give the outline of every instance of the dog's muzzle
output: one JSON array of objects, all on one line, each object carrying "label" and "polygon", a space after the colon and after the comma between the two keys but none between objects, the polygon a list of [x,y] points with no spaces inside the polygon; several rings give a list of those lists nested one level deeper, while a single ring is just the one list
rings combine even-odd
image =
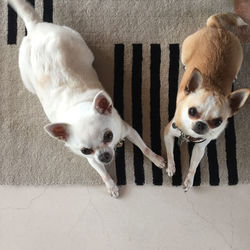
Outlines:
[{"label": "dog's muzzle", "polygon": [[193,128],[193,131],[198,134],[202,135],[206,133],[208,131],[208,127],[206,123],[200,121],[196,122],[196,123]]},{"label": "dog's muzzle", "polygon": [[98,158],[100,162],[107,164],[108,163],[112,160],[112,155],[108,152],[104,152],[100,154],[99,154]]}]

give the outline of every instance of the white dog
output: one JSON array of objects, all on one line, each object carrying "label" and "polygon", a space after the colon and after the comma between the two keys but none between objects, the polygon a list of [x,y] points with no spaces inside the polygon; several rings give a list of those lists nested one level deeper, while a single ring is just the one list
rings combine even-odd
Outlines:
[{"label": "white dog", "polygon": [[133,143],[138,146],[145,155],[157,166],[161,168],[166,166],[165,160],[151,151],[145,144],[137,132],[130,126],[122,120],[113,105],[110,97],[104,90],[92,65],[94,58],[92,53],[79,33],[67,27],[42,22],[32,6],[24,0],[9,0],[10,5],[14,8],[24,21],[28,32],[27,36],[23,38],[19,54],[19,66],[23,82],[26,88],[31,92],[37,95],[47,116],[51,123],[45,126],[45,129],[51,136],[60,140],[76,154],[87,158],[91,166],[99,173],[106,185],[109,193],[113,197],[119,197],[118,188],[105,169],[105,165],[111,162],[114,157],[116,145],[126,137]]}]

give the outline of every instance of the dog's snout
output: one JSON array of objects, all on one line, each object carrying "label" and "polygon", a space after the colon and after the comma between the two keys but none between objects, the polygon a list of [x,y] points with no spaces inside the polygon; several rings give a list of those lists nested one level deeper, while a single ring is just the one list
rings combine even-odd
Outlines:
[{"label": "dog's snout", "polygon": [[205,134],[207,132],[208,128],[207,124],[203,122],[199,121],[195,124],[195,125],[193,129],[195,133],[196,132],[198,134]]},{"label": "dog's snout", "polygon": [[110,153],[108,152],[105,152],[101,153],[98,157],[101,162],[105,163],[109,163],[112,159],[112,157]]},{"label": "dog's snout", "polygon": [[205,123],[201,122],[197,122],[196,127],[197,125],[198,130],[203,131],[206,127],[207,125]]}]

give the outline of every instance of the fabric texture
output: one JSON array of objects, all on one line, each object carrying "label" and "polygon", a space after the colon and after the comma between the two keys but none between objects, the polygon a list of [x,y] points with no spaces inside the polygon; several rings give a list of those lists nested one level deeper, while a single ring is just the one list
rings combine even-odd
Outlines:
[{"label": "fabric texture", "polygon": [[[177,88],[183,73],[183,69],[180,59],[181,44],[187,36],[205,25],[207,19],[210,15],[220,12],[233,12],[233,2],[226,0],[217,1],[193,0],[153,0],[73,0],[36,0],[31,2],[44,20],[71,27],[81,34],[95,55],[94,66],[104,87],[114,100],[114,104],[123,118],[140,133],[147,144],[157,153],[166,156],[163,134],[164,128],[174,114]],[[18,66],[18,49],[25,32],[24,23],[4,1],[0,1],[0,122],[1,126],[0,141],[1,146],[0,159],[0,184],[27,185],[66,184],[102,184],[102,180],[85,159],[73,154],[59,142],[49,137],[43,128],[48,121],[36,96],[28,92],[22,84]],[[248,183],[250,179],[249,128],[249,112],[250,104],[249,99],[243,109],[230,121],[226,130],[217,140],[210,143],[195,176],[194,185],[207,184],[214,185]],[[181,185],[186,174],[193,145],[182,144],[180,148],[175,144],[176,175],[171,179],[161,170],[152,165],[150,161],[143,156],[139,149],[126,141],[124,147],[118,149],[115,162],[107,167],[120,186],[127,183],[165,185]],[[250,87],[250,44],[243,44],[244,60],[234,89]]]}]

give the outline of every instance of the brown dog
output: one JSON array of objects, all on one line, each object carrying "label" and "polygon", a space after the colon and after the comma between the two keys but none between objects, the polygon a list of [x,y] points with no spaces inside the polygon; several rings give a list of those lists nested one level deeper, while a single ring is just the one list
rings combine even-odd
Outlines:
[{"label": "brown dog", "polygon": [[179,142],[186,141],[191,141],[195,143],[192,154],[189,171],[184,183],[185,192],[193,186],[193,179],[198,165],[204,154],[205,149],[210,141],[217,138],[226,127],[228,118],[234,115],[245,103],[250,93],[250,89],[241,89],[231,93],[233,80],[234,82],[240,69],[243,58],[243,54],[241,45],[237,37],[232,33],[235,27],[247,24],[241,18],[233,14],[229,13],[227,14],[219,14],[211,16],[207,21],[207,26],[186,38],[182,46],[182,51],[181,58],[186,70],[181,81],[178,91],[176,109],[174,117],[165,128],[164,137],[168,159],[168,165],[167,172],[170,177],[175,173],[175,165],[173,153],[174,141],[174,137],[179,137]]}]

